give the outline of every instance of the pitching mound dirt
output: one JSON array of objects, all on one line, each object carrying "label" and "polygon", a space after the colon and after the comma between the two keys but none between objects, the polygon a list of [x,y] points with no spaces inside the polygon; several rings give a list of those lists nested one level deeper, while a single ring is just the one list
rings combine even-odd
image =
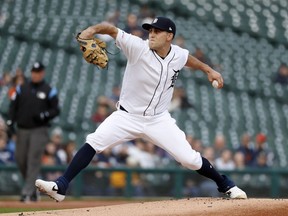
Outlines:
[{"label": "pitching mound dirt", "polygon": [[171,200],[163,201],[145,202],[122,204],[94,207],[77,208],[77,207],[71,209],[34,212],[14,213],[6,214],[4,215],[39,216],[55,215],[60,216],[90,216],[94,215],[101,216],[191,216],[195,215],[200,216],[250,216],[283,216],[288,215],[287,211],[288,207],[288,199],[258,199],[236,200],[232,200],[220,198],[190,198],[192,199]]}]

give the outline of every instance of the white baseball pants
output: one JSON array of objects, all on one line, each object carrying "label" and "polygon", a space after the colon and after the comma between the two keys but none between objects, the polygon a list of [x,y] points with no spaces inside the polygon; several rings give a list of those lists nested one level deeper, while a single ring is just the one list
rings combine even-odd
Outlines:
[{"label": "white baseball pants", "polygon": [[183,166],[193,170],[197,170],[201,168],[202,164],[202,158],[199,152],[196,152],[187,141],[184,132],[174,123],[176,122],[167,111],[161,114],[154,116],[143,116],[131,114],[121,110],[117,110],[110,115],[96,130],[95,132],[88,135],[85,142],[89,144],[95,149],[98,154],[107,148],[138,138],[143,138],[153,143],[166,151],[173,156],[175,160],[182,164]]}]

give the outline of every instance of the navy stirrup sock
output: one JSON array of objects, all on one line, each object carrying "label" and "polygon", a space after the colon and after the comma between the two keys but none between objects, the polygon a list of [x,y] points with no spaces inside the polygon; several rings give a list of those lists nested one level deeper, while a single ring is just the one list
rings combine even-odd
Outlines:
[{"label": "navy stirrup sock", "polygon": [[58,193],[64,195],[65,195],[67,189],[69,185],[69,184],[76,175],[82,170],[89,165],[96,152],[89,144],[85,143],[77,152],[66,170],[63,176],[59,177],[56,181],[58,188]]},{"label": "navy stirrup sock", "polygon": [[212,165],[206,158],[202,157],[202,167],[198,170],[196,170],[199,174],[211,179],[215,181],[218,187],[221,188],[223,187],[223,184],[225,180],[225,177],[224,177],[218,173]]}]

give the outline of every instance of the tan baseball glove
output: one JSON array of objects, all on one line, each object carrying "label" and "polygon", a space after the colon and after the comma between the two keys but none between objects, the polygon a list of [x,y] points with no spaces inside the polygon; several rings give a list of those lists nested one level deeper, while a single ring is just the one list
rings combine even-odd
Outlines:
[{"label": "tan baseball glove", "polygon": [[87,39],[83,39],[79,37],[80,33],[78,33],[76,37],[76,39],[80,45],[80,48],[83,53],[83,57],[87,62],[98,66],[103,69],[104,68],[107,66],[109,60],[106,52],[106,43],[103,41],[99,39],[95,38]]}]

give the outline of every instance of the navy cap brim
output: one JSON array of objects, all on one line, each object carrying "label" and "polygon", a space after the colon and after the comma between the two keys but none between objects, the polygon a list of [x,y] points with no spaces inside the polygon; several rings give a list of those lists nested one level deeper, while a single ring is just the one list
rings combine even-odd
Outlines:
[{"label": "navy cap brim", "polygon": [[153,27],[154,28],[155,28],[165,31],[167,30],[160,27],[155,24],[151,24],[145,23],[142,25],[142,28],[148,31]]}]

